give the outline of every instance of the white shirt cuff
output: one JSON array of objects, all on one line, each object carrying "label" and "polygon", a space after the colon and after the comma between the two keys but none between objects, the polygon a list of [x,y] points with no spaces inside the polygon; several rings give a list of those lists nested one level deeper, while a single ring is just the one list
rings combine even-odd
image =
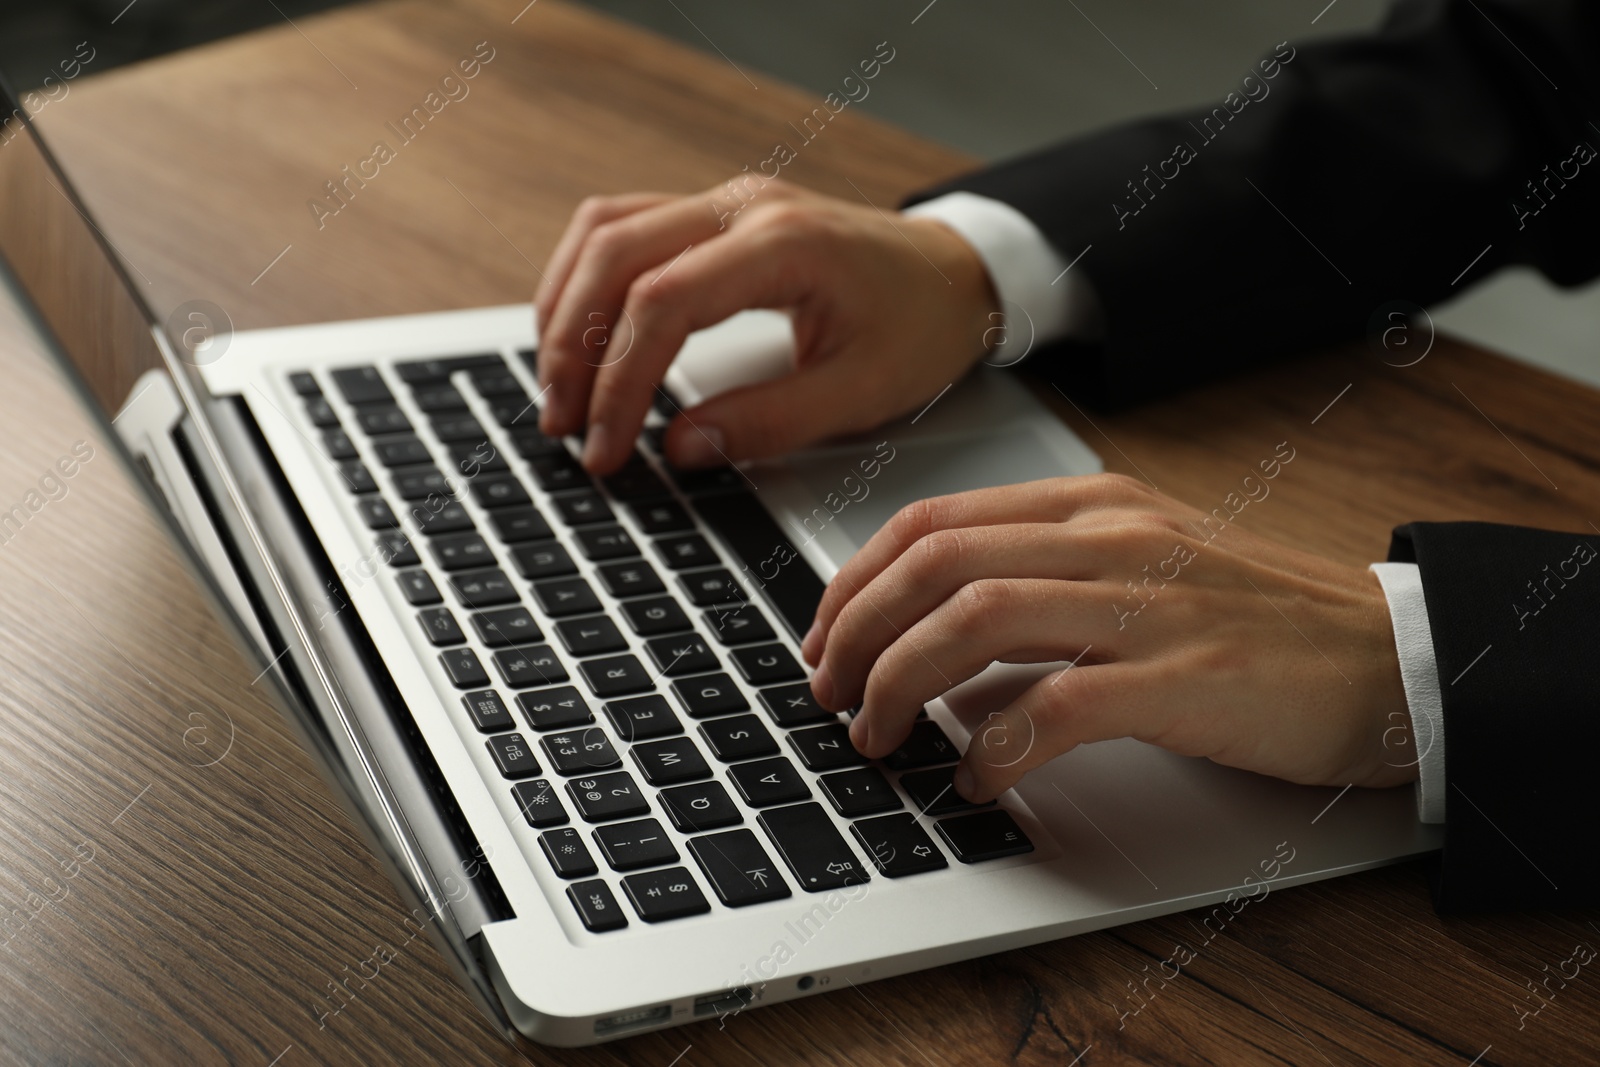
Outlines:
[{"label": "white shirt cuff", "polygon": [[1369,568],[1376,574],[1385,593],[1393,626],[1401,673],[1411,719],[1411,729],[1419,775],[1416,786],[1419,819],[1426,824],[1446,822],[1446,774],[1442,693],[1419,567],[1408,563],[1373,563]]},{"label": "white shirt cuff", "polygon": [[947,226],[971,245],[985,266],[996,291],[1005,320],[1004,347],[995,350],[1007,366],[1019,362],[1035,346],[1062,339],[1095,340],[1103,335],[1103,319],[1099,300],[1081,265],[1062,256],[1030,219],[1007,203],[959,190],[906,209],[907,216],[931,218]]}]

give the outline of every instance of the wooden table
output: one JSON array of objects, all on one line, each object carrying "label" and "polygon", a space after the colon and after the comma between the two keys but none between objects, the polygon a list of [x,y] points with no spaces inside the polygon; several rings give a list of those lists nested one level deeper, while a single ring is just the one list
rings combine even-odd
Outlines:
[{"label": "wooden table", "polygon": [[[368,846],[242,658],[105,447],[0,553],[0,798],[0,906],[8,911],[0,957],[1,1048],[8,1061],[105,1063],[516,1062],[521,1058],[478,1018],[431,946],[417,939],[341,1014],[318,1027],[322,991],[381,944],[405,938],[407,917]],[[554,0],[418,0],[354,8],[81,82],[41,120],[111,238],[147,277],[157,307],[211,299],[241,328],[524,300],[571,207],[589,192],[701,189],[762,160],[819,101],[715,55],[690,52]],[[537,1062],[569,1064],[972,1064],[1431,1063],[1575,1063],[1600,1059],[1600,978],[1584,973],[1519,1030],[1526,989],[1600,930],[1586,914],[1438,919],[1416,864],[1272,895],[1121,1026],[1131,986],[1194,927],[1183,914],[1019,951],[588,1050],[539,1052]],[[1419,365],[1391,368],[1364,349],[1305,359],[1126,414],[1091,420],[1058,400],[1063,415],[1109,462],[1195,504],[1210,507],[1277,441],[1291,440],[1301,458],[1249,520],[1258,530],[1353,563],[1381,558],[1393,523],[1473,516],[1586,531],[1600,487],[1600,395],[1444,339]],[[970,162],[846,110],[786,170],[798,182],[883,205]],[[4,345],[0,503],[21,500],[62,453],[99,433],[48,368]],[[320,228],[308,205],[482,40],[494,51],[462,100],[452,102]],[[916,47],[910,26],[884,30],[896,48]]]}]

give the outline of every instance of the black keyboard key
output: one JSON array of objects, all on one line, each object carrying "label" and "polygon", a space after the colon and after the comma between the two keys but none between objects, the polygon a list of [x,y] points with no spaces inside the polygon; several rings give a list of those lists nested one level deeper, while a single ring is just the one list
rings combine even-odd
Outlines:
[{"label": "black keyboard key", "polygon": [[381,496],[371,495],[357,499],[357,509],[363,522],[369,529],[382,530],[398,528],[400,524],[389,504]]},{"label": "black keyboard key", "polygon": [[811,794],[805,780],[785,757],[773,757],[752,762],[732,765],[728,770],[728,776],[745,801],[753,807],[762,807],[808,799]]},{"label": "black keyboard key", "polygon": [[791,870],[803,891],[816,892],[866,882],[871,878],[822,807],[816,802],[768,810],[759,814],[758,820]]},{"label": "black keyboard key", "polygon": [[527,609],[520,606],[476,613],[472,617],[472,624],[481,641],[492,649],[511,645],[536,643],[544,639],[540,629]]},{"label": "black keyboard key", "polygon": [[687,833],[700,832],[737,824],[743,821],[740,811],[721,783],[711,780],[662,790],[658,795],[662,807],[679,831]]},{"label": "black keyboard key", "polygon": [[488,684],[489,679],[474,651],[469,648],[459,648],[440,653],[439,660],[454,686],[461,689],[471,689]]},{"label": "black keyboard key", "polygon": [[664,593],[664,586],[652,567],[641,559],[603,564],[596,568],[603,586],[611,596],[625,598]]},{"label": "black keyboard key", "polygon": [[373,442],[379,459],[387,469],[432,463],[432,457],[426,446],[413,435],[405,435],[384,438]]},{"label": "black keyboard key", "polygon": [[915,723],[906,741],[898,748],[884,758],[883,762],[890,770],[903,771],[959,760],[960,753],[938,725],[930,720],[922,720]]},{"label": "black keyboard key", "polygon": [[698,534],[658,537],[654,543],[655,549],[665,564],[672,570],[682,570],[714,566],[720,563],[720,559],[707,541]]},{"label": "black keyboard key", "polygon": [[614,498],[623,502],[670,496],[670,490],[639,453],[635,452],[629,461],[615,473],[604,478],[604,484]]},{"label": "black keyboard key", "polygon": [[342,462],[338,469],[340,480],[350,492],[358,494],[378,492],[377,483],[366,466],[358,460]]},{"label": "black keyboard key", "polygon": [[821,789],[840,815],[851,818],[901,809],[903,804],[899,796],[881,772],[871,766],[822,776],[819,782]]},{"label": "black keyboard key", "polygon": [[310,372],[302,371],[289,373],[288,378],[291,389],[300,396],[321,396],[321,390],[314,377]]},{"label": "black keyboard key", "polygon": [[320,429],[326,429],[340,426],[338,415],[326,399],[319,395],[307,400],[304,405],[307,418],[314,426]]},{"label": "black keyboard key", "polygon": [[620,739],[630,743],[674,735],[682,732],[682,727],[664,698],[656,693],[643,696],[608,702],[604,708]]},{"label": "black keyboard key", "polygon": [[613,621],[604,615],[562,621],[555,627],[564,645],[572,655],[582,657],[618,652],[627,649],[627,641]]},{"label": "black keyboard key", "polygon": [[579,530],[574,534],[580,548],[587,559],[596,562],[638,556],[639,550],[629,534],[616,524]]},{"label": "black keyboard key", "polygon": [[660,637],[646,641],[646,648],[660,673],[669,677],[677,677],[714,671],[720,667],[717,657],[704,640],[692,632]]},{"label": "black keyboard key", "polygon": [[341,429],[330,429],[325,431],[322,436],[324,451],[329,458],[336,461],[347,461],[359,458],[359,453],[356,447],[347,434]]},{"label": "black keyboard key", "polygon": [[597,494],[590,491],[583,491],[552,498],[560,518],[569,526],[579,526],[593,523],[614,522],[615,518],[610,506]]},{"label": "black keyboard key", "polygon": [[486,440],[486,432],[478,419],[467,411],[438,413],[429,422],[435,436],[444,443],[474,442]]},{"label": "black keyboard key", "polygon": [[440,603],[443,599],[432,578],[427,572],[420,570],[412,570],[399,573],[397,577],[401,590],[408,603],[414,606],[423,606]]},{"label": "black keyboard key", "polygon": [[657,819],[650,818],[601,826],[592,831],[595,840],[610,867],[615,871],[622,872],[677,862],[680,856]]},{"label": "black keyboard key", "polygon": [[717,640],[725,646],[729,646],[761,641],[771,641],[776,634],[757,608],[747,603],[741,606],[709,609],[702,613],[703,618]]},{"label": "black keyboard key", "polygon": [[600,611],[601,606],[590,585],[583,578],[564,578],[538,582],[533,585],[533,595],[538,605],[546,614],[557,618]]},{"label": "black keyboard key", "polygon": [[542,457],[567,452],[566,448],[561,439],[546,436],[537,429],[537,412],[533,411],[510,429],[513,445],[521,456],[530,461]]},{"label": "black keyboard key", "polygon": [[578,573],[578,568],[565,548],[556,542],[540,543],[513,547],[510,552],[513,564],[522,576],[531,581],[560,577]]},{"label": "black keyboard key", "polygon": [[508,396],[521,398],[522,403],[527,403],[528,398],[519,380],[502,365],[496,368],[479,368],[469,372],[473,387],[479,394],[487,398]]},{"label": "black keyboard key", "polygon": [[542,731],[556,729],[564,729],[587,724],[593,721],[592,713],[584,698],[575,687],[563,686],[535,692],[523,693],[516,698],[518,704],[534,729]]},{"label": "black keyboard key", "polygon": [[509,779],[517,779],[535,776],[542,772],[529,744],[519,732],[491,737],[486,744],[502,776]]},{"label": "black keyboard key", "polygon": [[745,828],[689,839],[688,848],[720,900],[730,908],[790,897],[791,891],[767,855],[753,831]]},{"label": "black keyboard key", "polygon": [[651,636],[691,629],[691,624],[687,616],[674,599],[661,597],[642,601],[633,601],[622,605],[622,611],[632,629],[640,636]]},{"label": "black keyboard key", "polygon": [[1034,846],[1017,824],[1011,814],[1003,809],[994,809],[942,820],[934,824],[959,861],[970,864],[1034,851]]},{"label": "black keyboard key", "polygon": [[448,533],[469,531],[474,528],[470,515],[460,503],[450,498],[437,495],[414,505],[410,513],[424,535],[435,536]]},{"label": "black keyboard key", "polygon": [[536,509],[530,506],[498,509],[490,513],[489,520],[497,536],[503,541],[509,543],[549,539],[554,535],[548,523]]},{"label": "black keyboard key", "polygon": [[589,932],[600,933],[625,928],[629,922],[604,879],[595,879],[568,886],[567,894],[585,927]]},{"label": "black keyboard key", "polygon": [[649,871],[631,875],[621,879],[624,890],[641,919],[651,923],[664,921],[709,912],[710,906],[686,869],[681,866],[657,871]]},{"label": "black keyboard key", "polygon": [[428,414],[438,414],[447,412],[466,411],[467,405],[464,396],[452,385],[447,382],[439,382],[416,386],[412,392],[412,399],[419,409]]},{"label": "black keyboard key", "polygon": [[723,567],[686,573],[678,576],[679,585],[693,604],[699,607],[706,607],[719,604],[742,605],[748,601],[729,570]]},{"label": "black keyboard key", "polygon": [[444,606],[421,611],[417,617],[430,643],[437,647],[447,647],[466,643],[466,638],[450,610]]},{"label": "black keyboard key", "polygon": [[787,728],[810,723],[821,723],[837,721],[836,713],[824,709],[816,701],[808,682],[800,682],[761,690],[758,696],[777,726]]},{"label": "black keyboard key", "polygon": [[377,554],[389,564],[396,567],[413,567],[421,563],[420,558],[407,536],[403,532],[381,532],[377,538]]},{"label": "black keyboard key", "polygon": [[542,737],[540,743],[549,762],[556,771],[564,776],[587,774],[616,767],[620,764],[620,759],[604,732],[596,725],[579,731],[567,731]]},{"label": "black keyboard key", "polygon": [[519,596],[510,579],[498,568],[450,575],[449,581],[455,594],[464,606],[475,609],[494,607],[518,602]]},{"label": "black keyboard key", "polygon": [[730,677],[725,672],[701,676],[681,678],[672,683],[672,690],[692,718],[699,718],[730,714],[749,710],[749,703]]},{"label": "black keyboard key", "polygon": [[482,475],[471,482],[470,491],[474,500],[485,509],[525,506],[531,504],[531,497],[520,481],[511,474]]},{"label": "black keyboard key", "polygon": [[747,574],[759,581],[760,592],[777,612],[796,640],[800,640],[811,625],[825,586],[814,570],[799,554],[789,537],[754,496],[745,491],[698,498],[695,503],[700,517],[743,565]]},{"label": "black keyboard key", "polygon": [[851,824],[851,832],[882,874],[894,878],[946,868],[948,862],[916,817],[908,813],[900,813],[865,820]]},{"label": "black keyboard key", "polygon": [[474,531],[444,535],[432,538],[429,543],[430,550],[439,567],[446,571],[456,571],[482,568],[495,564],[495,556],[486,541]]},{"label": "black keyboard key", "polygon": [[541,848],[558,876],[565,879],[593,876],[598,871],[579,830],[571,827],[564,827],[543,832],[539,838]]},{"label": "black keyboard key", "polygon": [[584,661],[578,666],[596,696],[608,698],[643,692],[653,689],[653,680],[649,674],[632,654],[601,659]]},{"label": "black keyboard key", "polygon": [[507,708],[497,693],[490,688],[463,695],[463,704],[477,729],[483,732],[495,732],[513,729],[515,724]]},{"label": "black keyboard key", "polygon": [[691,781],[711,776],[710,768],[690,738],[678,737],[633,745],[628,752],[649,784],[660,787]]},{"label": "black keyboard key", "polygon": [[925,815],[936,816],[994,804],[993,800],[986,805],[973,805],[960,796],[953,787],[954,765],[930,769],[907,772],[900,777],[900,784],[910,798],[914,807]]},{"label": "black keyboard key", "polygon": [[848,727],[841,723],[836,722],[793,731],[787,735],[788,742],[807,769],[816,772],[830,771],[866,763],[866,758],[859,753],[850,741]]},{"label": "black keyboard key", "polygon": [[334,383],[349,404],[356,405],[393,402],[393,396],[375,366],[368,365],[334,370],[330,373]]},{"label": "black keyboard key", "polygon": [[700,725],[699,732],[714,756],[723,762],[736,762],[778,754],[778,746],[760,719],[754,715],[739,715],[708,721]]},{"label": "black keyboard key", "polygon": [[448,357],[408,360],[394,364],[394,371],[401,380],[411,385],[445,381],[454,373],[480,367],[504,366],[504,360],[496,353],[480,353]]},{"label": "black keyboard key", "polygon": [[570,453],[563,452],[540,457],[530,461],[536,483],[543,491],[551,493],[577,489],[589,489],[592,484],[589,474]]},{"label": "black keyboard key", "polygon": [[407,501],[424,501],[430,498],[447,499],[453,496],[452,486],[438,469],[430,465],[396,469],[390,473],[397,495]]},{"label": "black keyboard key", "polygon": [[655,500],[630,505],[628,510],[643,532],[651,536],[693,530],[695,524],[681,504],[674,500]]},{"label": "black keyboard key", "polygon": [[696,497],[708,494],[735,492],[745,492],[751,482],[732,466],[722,466],[681,471],[675,469],[670,472],[674,481],[685,495]]},{"label": "black keyboard key", "polygon": [[477,442],[448,444],[447,447],[454,469],[467,478],[474,478],[487,473],[505,472],[509,467],[505,459],[489,441],[483,440]]},{"label": "black keyboard key", "polygon": [[493,656],[498,671],[510,688],[526,688],[553,685],[567,681],[568,674],[551,648],[544,644],[519,646],[495,652]]},{"label": "black keyboard key", "polygon": [[730,655],[747,682],[756,686],[765,686],[804,678],[804,671],[786,647],[776,643],[733,650]]},{"label": "black keyboard key", "polygon": [[586,778],[579,778],[567,783],[568,793],[584,819],[591,823],[648,814],[649,804],[627,772],[615,772]]},{"label": "black keyboard key", "polygon": [[544,778],[521,782],[512,787],[513,795],[528,824],[537,829],[562,825],[568,821],[568,817],[550,782]]},{"label": "black keyboard key", "polygon": [[409,420],[399,408],[391,404],[376,404],[357,409],[357,421],[362,430],[369,435],[374,437],[402,433],[410,434],[413,428]]}]

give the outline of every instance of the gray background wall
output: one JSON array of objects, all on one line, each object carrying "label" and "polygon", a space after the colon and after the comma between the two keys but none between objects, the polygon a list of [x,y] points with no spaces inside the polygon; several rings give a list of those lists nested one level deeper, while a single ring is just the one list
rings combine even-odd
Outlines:
[{"label": "gray background wall", "polygon": [[[861,107],[886,119],[991,160],[1117,121],[1220,99],[1258,56],[1280,41],[1359,31],[1380,21],[1385,0],[932,0],[600,0],[582,2],[746,66],[824,94],[884,39],[897,49],[891,72],[875,81]],[[140,0],[0,0],[0,63],[23,84],[86,37],[102,46],[96,70],[333,6],[328,0]],[[1440,326],[1522,358],[1600,385],[1600,284],[1563,293],[1528,271],[1505,271],[1435,312]],[[115,33],[108,23],[121,12]]]}]

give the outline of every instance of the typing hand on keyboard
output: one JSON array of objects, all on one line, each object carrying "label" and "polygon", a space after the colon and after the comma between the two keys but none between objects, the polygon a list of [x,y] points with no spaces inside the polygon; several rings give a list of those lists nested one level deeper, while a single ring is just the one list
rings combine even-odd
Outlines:
[{"label": "typing hand on keyboard", "polygon": [[662,376],[689,334],[747,308],[787,308],[794,314],[798,368],[793,374],[719,395],[676,419],[665,437],[666,456],[678,467],[697,467],[776,455],[836,434],[861,430],[918,408],[967,371],[994,342],[1000,314],[983,263],[965,241],[939,222],[889,215],[871,206],[827,197],[747,173],[722,186],[684,198],[652,194],[589,198],[579,207],[552,256],[536,299],[543,432],[557,437],[587,431],[582,463],[593,473],[609,473],[627,460]]},{"label": "typing hand on keyboard", "polygon": [[1306,784],[1386,787],[1416,778],[1408,716],[1386,596],[1373,573],[1287,548],[1228,523],[1171,499],[1124,475],[1045,480],[927,500],[903,510],[845,566],[828,587],[801,652],[817,668],[811,687],[825,709],[862,705],[849,736],[867,757],[884,758],[907,740],[923,705],[996,661],[1020,663],[1071,661],[1077,665],[1046,677],[976,730],[953,783],[957,792],[974,803],[997,797],[1030,770],[1082,743],[1132,736],[1177,752]]}]

